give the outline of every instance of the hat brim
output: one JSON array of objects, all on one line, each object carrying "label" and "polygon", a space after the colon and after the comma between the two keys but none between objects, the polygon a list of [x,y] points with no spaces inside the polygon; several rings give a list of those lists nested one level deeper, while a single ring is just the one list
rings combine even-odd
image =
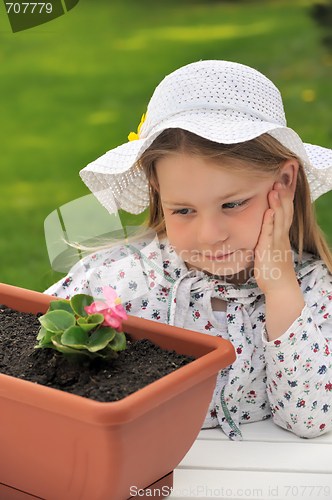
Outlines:
[{"label": "hat brim", "polygon": [[274,137],[285,146],[299,157],[303,165],[310,188],[311,200],[315,201],[318,197],[332,189],[332,150],[319,146],[307,143],[303,143],[301,139],[295,131],[286,127],[282,127],[269,132]]},{"label": "hat brim", "polygon": [[170,128],[181,128],[214,142],[228,144],[244,142],[259,136],[264,133],[269,133],[299,157],[303,164],[310,185],[312,201],[332,188],[332,151],[322,147],[303,143],[299,136],[290,128],[263,121],[247,113],[239,113],[217,110],[207,113],[202,110],[196,110],[191,113],[178,114],[159,122],[157,127],[150,131],[148,137],[128,142],[109,151],[85,167],[79,174],[83,181],[110,213],[116,213],[119,208],[133,214],[138,214],[144,211],[149,205],[149,192],[147,179],[144,173],[137,163],[142,154],[152,143],[161,132]]}]

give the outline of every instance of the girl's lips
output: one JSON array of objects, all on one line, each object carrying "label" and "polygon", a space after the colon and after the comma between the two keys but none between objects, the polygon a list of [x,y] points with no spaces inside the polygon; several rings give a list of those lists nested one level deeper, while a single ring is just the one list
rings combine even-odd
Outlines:
[{"label": "girl's lips", "polygon": [[211,261],[221,261],[225,260],[235,252],[229,252],[231,253],[223,254],[217,254],[213,256],[206,256],[207,259]]}]

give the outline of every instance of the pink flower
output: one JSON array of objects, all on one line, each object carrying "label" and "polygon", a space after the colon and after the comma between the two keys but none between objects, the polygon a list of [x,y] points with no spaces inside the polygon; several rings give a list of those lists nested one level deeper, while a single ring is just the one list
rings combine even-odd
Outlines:
[{"label": "pink flower", "polygon": [[117,293],[112,287],[108,286],[104,286],[103,289],[104,298],[106,299],[106,302],[100,301],[94,301],[91,305],[84,308],[88,314],[93,314],[98,313],[104,315],[104,321],[101,326],[110,326],[120,331],[121,327],[121,320],[126,320],[128,317],[126,312],[121,304],[121,299],[119,299]]}]

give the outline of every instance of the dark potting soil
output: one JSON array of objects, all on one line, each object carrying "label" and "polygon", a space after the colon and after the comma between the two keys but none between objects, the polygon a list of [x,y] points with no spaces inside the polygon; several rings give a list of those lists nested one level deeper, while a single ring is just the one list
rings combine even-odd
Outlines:
[{"label": "dark potting soil", "polygon": [[145,338],[131,343],[129,335],[126,349],[120,352],[118,358],[107,362],[101,358],[96,358],[87,366],[70,362],[53,349],[35,349],[40,324],[36,315],[19,312],[0,304],[0,373],[8,375],[65,391],[98,401],[105,402],[117,401],[158,379],[195,360],[192,356],[179,355],[173,351],[162,349]]}]

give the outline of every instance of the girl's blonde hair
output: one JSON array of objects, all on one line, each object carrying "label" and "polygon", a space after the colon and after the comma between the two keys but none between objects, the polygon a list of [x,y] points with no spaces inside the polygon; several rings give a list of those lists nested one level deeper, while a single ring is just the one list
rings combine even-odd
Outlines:
[{"label": "girl's blonde hair", "polygon": [[234,171],[248,175],[248,169],[250,169],[250,176],[276,176],[284,162],[289,159],[295,159],[299,164],[297,183],[294,200],[294,211],[293,220],[290,230],[290,244],[299,254],[300,261],[303,251],[308,252],[323,260],[332,274],[332,257],[322,232],[317,224],[314,211],[314,206],[311,202],[310,190],[304,169],[300,159],[277,140],[267,133],[249,141],[235,144],[221,144],[210,141],[185,130],[176,128],[163,131],[142,155],[138,163],[144,171],[149,182],[150,190],[150,210],[148,219],[145,224],[155,230],[159,236],[166,236],[166,230],[164,216],[158,191],[158,181],[156,173],[156,161],[164,157],[181,153],[198,156],[203,159],[220,165],[225,168],[230,168]]}]

